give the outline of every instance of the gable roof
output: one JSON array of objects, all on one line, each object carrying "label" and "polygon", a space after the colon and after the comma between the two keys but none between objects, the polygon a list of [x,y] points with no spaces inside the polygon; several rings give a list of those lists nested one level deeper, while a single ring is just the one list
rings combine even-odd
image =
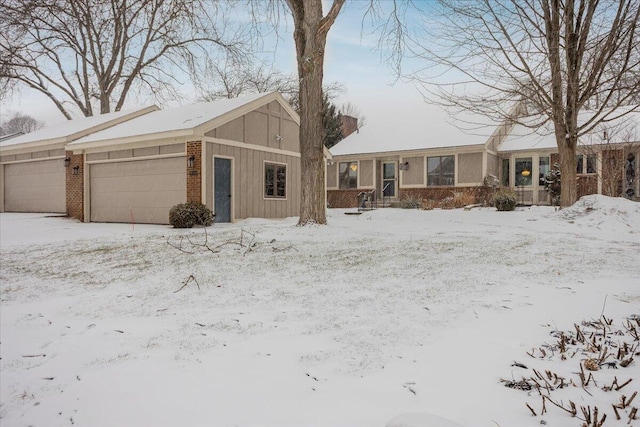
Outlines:
[{"label": "gable roof", "polygon": [[18,144],[21,148],[36,147],[46,145],[61,144],[65,144],[89,134],[104,129],[122,122],[148,113],[159,109],[154,105],[152,106],[130,111],[122,111],[104,114],[96,116],[80,118],[66,121],[53,125],[45,127],[36,131],[0,142],[0,148],[17,148]]},{"label": "gable roof", "polygon": [[[596,126],[590,133],[579,138],[578,145],[584,145],[606,143],[640,142],[640,105],[626,107],[620,107],[611,115],[614,119]],[[498,149],[502,152],[519,151],[529,151],[547,149],[557,149],[553,123],[549,121],[535,130],[522,124],[516,124]],[[593,110],[582,110],[578,116],[579,123],[584,123],[595,115]],[[525,122],[534,123],[540,120],[539,116],[525,118]],[[608,140],[604,141],[604,134],[606,130]]]},{"label": "gable roof", "polygon": [[384,120],[370,121],[356,133],[352,133],[330,149],[332,156],[400,152],[409,151],[459,147],[485,144],[496,126],[476,117],[472,122],[468,116],[464,122],[454,122],[445,111],[436,106],[424,104],[423,106],[408,111],[394,112],[391,108]]},{"label": "gable roof", "polygon": [[206,132],[225,123],[229,122],[255,109],[274,101],[278,101],[298,124],[299,118],[296,112],[292,109],[279,92],[253,94],[231,99],[222,99],[217,101],[200,103],[179,107],[159,110],[79,139],[68,145],[76,149],[81,149],[105,145],[118,144],[164,138],[172,138],[190,136],[202,136]]}]

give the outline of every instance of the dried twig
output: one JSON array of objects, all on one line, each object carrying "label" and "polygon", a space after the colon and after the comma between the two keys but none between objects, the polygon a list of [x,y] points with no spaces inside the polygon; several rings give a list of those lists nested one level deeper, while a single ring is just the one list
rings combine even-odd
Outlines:
[{"label": "dried twig", "polygon": [[198,282],[195,278],[193,274],[191,274],[183,284],[180,288],[173,292],[174,293],[176,293],[180,291],[184,288],[192,281],[194,281],[196,284],[198,288],[199,291],[200,289],[200,287]]},{"label": "dried twig", "polygon": [[527,408],[530,410],[533,416],[537,416],[537,415],[534,409],[527,403],[526,404]]},{"label": "dried twig", "polygon": [[620,385],[615,388],[616,391],[618,391],[620,390],[627,385],[633,380],[631,378],[627,380],[627,381]]}]

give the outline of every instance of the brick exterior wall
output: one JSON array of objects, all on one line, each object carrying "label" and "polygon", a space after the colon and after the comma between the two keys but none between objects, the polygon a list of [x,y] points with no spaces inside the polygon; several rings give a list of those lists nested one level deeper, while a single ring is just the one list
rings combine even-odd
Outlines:
[{"label": "brick exterior wall", "polygon": [[475,203],[481,203],[485,196],[486,192],[491,190],[491,188],[479,187],[435,187],[431,188],[400,189],[399,194],[399,199],[401,200],[408,197],[420,198],[424,200],[428,200],[441,201],[447,198],[452,197],[454,192],[458,193],[462,192],[471,194],[476,198]]},{"label": "brick exterior wall", "polygon": [[622,183],[622,174],[624,162],[624,154],[623,150],[604,150],[602,154],[602,194],[608,196],[617,197],[623,192]]},{"label": "brick exterior wall", "polygon": [[[407,197],[412,197],[427,200],[441,201],[447,198],[452,197],[454,192],[463,192],[473,194],[476,203],[482,203],[486,200],[490,200],[493,189],[490,187],[435,187],[432,188],[400,189],[398,199],[402,200]],[[330,208],[357,208],[357,196],[362,190],[331,190],[327,191],[327,200]]]},{"label": "brick exterior wall", "polygon": [[[65,168],[66,180],[66,210],[68,216],[84,222],[84,154],[74,155],[72,151],[66,151],[65,156],[71,160],[69,166]],[[74,175],[73,172],[75,167],[78,167],[78,173]]]},{"label": "brick exterior wall", "polygon": [[583,196],[587,195],[596,194],[598,193],[598,179],[597,175],[579,175],[577,178],[577,191],[578,199]]},{"label": "brick exterior wall", "polygon": [[358,119],[352,116],[342,115],[341,118],[341,127],[342,137],[345,138],[358,130]]},{"label": "brick exterior wall", "polygon": [[355,190],[329,190],[327,193],[327,202],[330,208],[356,208],[358,203],[357,196],[362,190],[353,189]]},{"label": "brick exterior wall", "polygon": [[[187,202],[193,202],[202,203],[202,143],[199,141],[193,141],[191,142],[187,142],[186,153],[187,159],[185,165],[187,177],[186,182]],[[188,168],[188,160],[190,156],[195,156],[194,167],[192,168]]]}]

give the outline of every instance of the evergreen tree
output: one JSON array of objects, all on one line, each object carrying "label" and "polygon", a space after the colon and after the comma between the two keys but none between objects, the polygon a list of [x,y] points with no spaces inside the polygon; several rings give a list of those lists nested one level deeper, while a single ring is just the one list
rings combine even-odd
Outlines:
[{"label": "evergreen tree", "polygon": [[325,133],[324,142],[325,147],[330,148],[343,139],[341,124],[342,124],[341,115],[335,105],[330,102],[326,93],[323,97],[323,125]]}]

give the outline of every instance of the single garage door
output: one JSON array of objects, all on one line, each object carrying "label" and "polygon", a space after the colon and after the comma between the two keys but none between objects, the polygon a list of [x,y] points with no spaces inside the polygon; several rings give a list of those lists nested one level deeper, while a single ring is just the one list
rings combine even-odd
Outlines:
[{"label": "single garage door", "polygon": [[5,212],[41,212],[66,213],[66,192],[64,163],[62,159],[57,159],[14,164],[8,164],[4,166],[4,194]]},{"label": "single garage door", "polygon": [[185,161],[183,157],[175,158],[99,164],[90,165],[90,220],[96,222],[126,222],[157,224],[168,224],[169,209],[173,206],[186,201],[186,178]]}]

